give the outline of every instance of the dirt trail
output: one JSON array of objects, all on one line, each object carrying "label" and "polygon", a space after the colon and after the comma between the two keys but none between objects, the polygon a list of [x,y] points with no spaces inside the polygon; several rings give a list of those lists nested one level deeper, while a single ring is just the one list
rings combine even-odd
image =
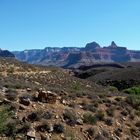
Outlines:
[{"label": "dirt trail", "polygon": [[[25,75],[23,74],[29,75],[42,74],[47,74],[51,72],[52,71],[34,71],[26,72],[28,71],[22,72],[17,71],[12,73],[14,75]],[[5,72],[0,72],[1,75],[2,73],[2,76],[7,77],[8,73],[9,72],[3,71]]]}]

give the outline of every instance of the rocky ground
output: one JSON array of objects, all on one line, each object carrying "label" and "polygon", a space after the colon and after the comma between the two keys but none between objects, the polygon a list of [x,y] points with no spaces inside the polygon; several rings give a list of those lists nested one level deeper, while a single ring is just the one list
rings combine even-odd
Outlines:
[{"label": "rocky ground", "polygon": [[84,80],[74,77],[72,72],[58,68],[52,67],[42,67],[25,64],[17,61],[13,59],[0,59],[0,140],[10,140],[14,139],[19,140],[31,139],[36,140],[140,140],[140,95],[129,95],[125,93],[119,91],[115,88],[110,86],[106,87],[101,86],[96,84],[92,81]]}]

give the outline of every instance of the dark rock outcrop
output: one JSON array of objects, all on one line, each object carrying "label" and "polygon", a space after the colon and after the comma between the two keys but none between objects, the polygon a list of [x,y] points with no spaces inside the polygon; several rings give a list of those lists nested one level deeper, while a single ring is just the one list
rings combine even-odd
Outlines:
[{"label": "dark rock outcrop", "polygon": [[30,99],[26,97],[20,97],[19,99],[19,103],[25,105],[25,106],[29,106],[30,104]]},{"label": "dark rock outcrop", "polygon": [[1,50],[0,48],[0,57],[13,57],[14,58],[15,57],[14,54],[13,54],[7,50]]}]

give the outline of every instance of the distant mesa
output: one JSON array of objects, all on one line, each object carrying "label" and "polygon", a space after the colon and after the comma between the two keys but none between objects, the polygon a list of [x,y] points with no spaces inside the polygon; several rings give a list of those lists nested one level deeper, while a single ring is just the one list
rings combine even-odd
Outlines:
[{"label": "distant mesa", "polygon": [[116,41],[112,41],[110,45],[103,47],[102,47],[96,42],[91,42],[86,44],[85,47],[62,47],[64,48],[58,47],[46,47],[45,49],[39,50],[30,50],[26,51],[26,53],[23,51],[19,51],[13,52],[18,60],[19,60],[33,64],[36,64],[48,66],[58,66],[66,68],[73,68],[77,67],[81,65],[91,65],[97,63],[101,63],[101,62],[105,63],[116,62],[140,62],[140,51],[137,51],[129,50],[125,47],[119,46],[114,42]]}]

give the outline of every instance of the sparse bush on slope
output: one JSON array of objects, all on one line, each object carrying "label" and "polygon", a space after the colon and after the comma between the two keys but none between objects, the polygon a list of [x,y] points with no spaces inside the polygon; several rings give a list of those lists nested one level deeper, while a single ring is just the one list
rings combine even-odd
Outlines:
[{"label": "sparse bush on slope", "polygon": [[133,88],[129,88],[123,91],[126,92],[124,93],[131,94],[126,98],[126,102],[130,104],[133,108],[137,110],[140,109],[140,87],[131,87]]},{"label": "sparse bush on slope", "polygon": [[91,124],[96,124],[97,122],[97,120],[96,116],[95,116],[90,113],[87,113],[83,115],[84,119],[84,123]]},{"label": "sparse bush on slope", "polygon": [[8,117],[9,119],[12,115],[12,112],[9,110],[7,106],[1,106],[0,109],[0,134],[3,134],[6,130],[7,132],[8,126],[7,128],[7,123]]},{"label": "sparse bush on slope", "polygon": [[133,108],[137,110],[140,109],[140,95],[131,95],[126,98],[126,102],[130,104]]}]

